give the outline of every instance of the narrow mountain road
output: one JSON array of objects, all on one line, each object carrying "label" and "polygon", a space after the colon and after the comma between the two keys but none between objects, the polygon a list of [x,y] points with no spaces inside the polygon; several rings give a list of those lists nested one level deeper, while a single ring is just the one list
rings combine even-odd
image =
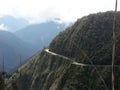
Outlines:
[{"label": "narrow mountain road", "polygon": [[49,51],[49,49],[45,49],[46,52],[52,54],[52,55],[56,55],[65,59],[71,59],[67,57],[56,53]]},{"label": "narrow mountain road", "polygon": [[[87,64],[79,63],[75,61],[72,60],[72,59],[62,55],[49,51],[49,49],[45,49],[44,51],[50,54],[61,57],[65,59],[68,59],[73,61],[73,63],[72,64],[81,66],[94,67],[92,66],[101,67],[111,67],[113,65],[95,65]],[[120,65],[115,65],[115,67],[120,67]]]}]

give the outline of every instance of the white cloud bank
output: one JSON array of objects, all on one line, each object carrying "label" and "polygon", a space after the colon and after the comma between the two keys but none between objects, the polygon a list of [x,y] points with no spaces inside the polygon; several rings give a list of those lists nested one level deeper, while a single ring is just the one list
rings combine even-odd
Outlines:
[{"label": "white cloud bank", "polygon": [[[17,17],[23,17],[27,19],[31,22],[41,22],[45,21],[54,20],[55,18],[59,18],[62,22],[67,23],[73,22],[78,18],[83,17],[81,16],[87,15],[91,13],[101,12],[110,10],[114,10],[115,0],[0,0],[0,15],[13,15]],[[120,11],[120,6],[118,2],[118,8]]]}]

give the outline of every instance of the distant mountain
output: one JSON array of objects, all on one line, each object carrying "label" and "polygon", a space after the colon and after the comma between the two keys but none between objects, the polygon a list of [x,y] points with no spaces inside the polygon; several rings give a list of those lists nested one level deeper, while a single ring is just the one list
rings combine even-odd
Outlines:
[{"label": "distant mountain", "polygon": [[[49,49],[45,49],[40,53],[38,53],[30,59],[28,63],[25,64],[20,68],[11,76],[7,82],[6,86],[7,90],[20,90],[18,89],[27,90],[112,90],[111,79],[111,65],[112,57],[111,59],[112,51],[112,38],[113,22],[114,12],[104,12],[106,13],[102,13],[92,14],[88,16],[84,17],[80,19],[72,26],[68,28],[64,31],[62,32],[54,38],[49,47]],[[119,68],[120,62],[120,12],[118,12],[117,15],[118,16],[117,21],[117,37],[116,44],[117,42],[116,51],[116,57],[115,64],[119,64],[114,66],[114,70],[115,76],[115,90],[120,90],[120,66]]]},{"label": "distant mountain", "polygon": [[28,21],[22,18],[17,18],[13,16],[6,15],[6,16],[1,17],[0,20],[0,25],[5,25],[3,26],[7,28],[5,29],[8,29],[8,31],[13,32],[14,32],[28,25]]},{"label": "distant mountain", "polygon": [[19,65],[19,60],[21,55],[21,58],[22,62],[25,62],[26,58],[27,59],[35,53],[35,50],[31,47],[33,46],[31,46],[20,39],[13,34],[9,32],[4,31],[0,31],[0,68],[1,70],[3,65],[2,64],[3,56],[5,61],[4,64],[5,62],[5,70],[8,71],[12,70],[13,69]]},{"label": "distant mountain", "polygon": [[58,24],[54,22],[48,22],[39,24],[34,24],[27,26],[27,27],[20,30],[16,32],[15,33],[16,37],[17,36],[24,41],[33,45],[35,45],[33,46],[37,48],[37,50],[38,50],[42,49],[44,46],[48,46],[51,41],[60,31],[64,30],[65,26],[66,25],[60,24]]}]

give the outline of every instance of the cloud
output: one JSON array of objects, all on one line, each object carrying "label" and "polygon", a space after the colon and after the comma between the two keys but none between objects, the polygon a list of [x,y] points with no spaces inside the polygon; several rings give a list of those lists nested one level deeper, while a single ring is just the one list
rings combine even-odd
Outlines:
[{"label": "cloud", "polygon": [[[76,21],[76,19],[81,17],[85,15],[87,15],[91,13],[101,12],[110,10],[114,10],[114,0],[0,0],[0,15],[12,15],[18,17],[23,17],[29,20],[31,24],[32,23],[39,22],[44,22],[50,20],[54,20],[56,18],[60,18],[58,19],[62,21],[60,22],[68,23]],[[118,2],[118,8],[120,11],[120,6]]]},{"label": "cloud", "polygon": [[7,28],[4,24],[0,24],[0,30],[2,30],[7,31],[8,29]]}]

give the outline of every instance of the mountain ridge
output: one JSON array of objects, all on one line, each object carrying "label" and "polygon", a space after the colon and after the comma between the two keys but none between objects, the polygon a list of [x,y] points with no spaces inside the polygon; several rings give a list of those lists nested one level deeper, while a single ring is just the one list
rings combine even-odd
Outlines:
[{"label": "mountain ridge", "polygon": [[66,27],[62,24],[58,24],[54,22],[50,21],[52,22],[47,22],[39,24],[32,24],[16,32],[15,33],[16,37],[17,36],[24,41],[32,45],[38,49],[36,50],[41,50],[44,46],[48,46],[51,41],[54,37],[56,35]]},{"label": "mountain ridge", "polygon": [[[105,12],[103,13],[92,14],[78,20],[73,26],[69,27],[64,31],[57,35],[50,44],[48,48],[50,49],[48,50],[47,48],[42,50],[40,53],[38,53],[34,56],[25,64],[14,73],[8,80],[6,84],[7,85],[7,89],[11,90],[15,90],[19,89],[21,83],[22,87],[21,86],[22,90],[111,90],[111,66],[112,36],[113,14],[115,13],[111,12]],[[120,89],[119,85],[120,81],[120,74],[119,69],[120,71],[119,62],[119,51],[120,41],[119,36],[120,38],[120,33],[118,29],[118,31],[116,53],[116,66],[118,63],[118,67],[115,67],[115,89],[118,90]],[[120,17],[118,17],[118,25],[117,27],[119,30],[120,26]],[[120,12],[118,12],[117,15],[120,16]]]},{"label": "mountain ridge", "polygon": [[11,70],[19,65],[19,59],[21,54],[22,62],[23,62],[33,54],[35,50],[28,44],[24,42],[13,34],[7,31],[0,31],[0,67],[1,65],[0,69],[1,69],[3,65],[2,64],[2,60],[4,55],[5,68],[6,72],[10,72]]}]

